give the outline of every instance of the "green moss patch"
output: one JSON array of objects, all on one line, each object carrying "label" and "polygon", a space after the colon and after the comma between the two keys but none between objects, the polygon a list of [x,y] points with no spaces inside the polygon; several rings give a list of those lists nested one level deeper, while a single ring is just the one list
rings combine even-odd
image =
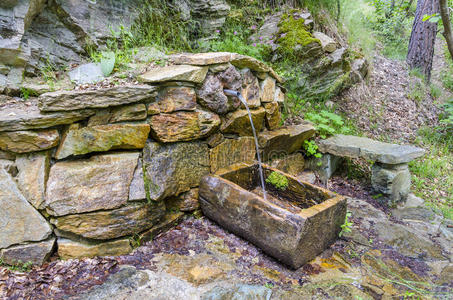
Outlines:
[{"label": "green moss patch", "polygon": [[276,189],[282,190],[286,190],[286,189],[288,186],[288,179],[283,175],[279,173],[274,171],[266,178],[266,182],[273,185]]},{"label": "green moss patch", "polygon": [[312,36],[308,29],[305,25],[305,20],[302,18],[296,19],[292,16],[287,15],[283,15],[283,16],[279,25],[279,35],[278,42],[282,48],[283,52],[290,53],[294,52],[294,48],[298,45],[304,47],[309,45],[313,43],[318,43],[320,46],[320,41]]}]

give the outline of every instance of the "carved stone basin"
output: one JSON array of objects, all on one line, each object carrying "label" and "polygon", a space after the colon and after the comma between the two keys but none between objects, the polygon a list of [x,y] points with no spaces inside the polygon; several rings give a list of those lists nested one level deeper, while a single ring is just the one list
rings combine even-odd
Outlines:
[{"label": "carved stone basin", "polygon": [[271,183],[266,183],[267,199],[263,198],[259,180],[258,165],[247,165],[243,164],[229,167],[213,175],[206,176],[202,179],[199,192],[200,202],[203,213],[208,217],[232,232],[251,242],[268,254],[289,266],[296,269],[314,258],[333,243],[337,238],[346,215],[346,198],[329,191],[305,182],[299,181],[294,177],[263,164],[264,178],[268,177],[273,171],[285,176],[289,182],[285,190],[276,188]]}]

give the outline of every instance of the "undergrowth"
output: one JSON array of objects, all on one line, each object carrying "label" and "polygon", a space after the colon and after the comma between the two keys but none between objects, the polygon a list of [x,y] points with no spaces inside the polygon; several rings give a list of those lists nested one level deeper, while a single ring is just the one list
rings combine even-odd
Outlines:
[{"label": "undergrowth", "polygon": [[426,127],[419,130],[419,135],[416,141],[417,145],[427,150],[426,156],[413,161],[409,164],[412,175],[412,186],[416,195],[421,197],[427,201],[430,206],[437,210],[441,211],[446,218],[453,219],[453,175],[453,138],[452,130],[445,127],[433,128]]}]

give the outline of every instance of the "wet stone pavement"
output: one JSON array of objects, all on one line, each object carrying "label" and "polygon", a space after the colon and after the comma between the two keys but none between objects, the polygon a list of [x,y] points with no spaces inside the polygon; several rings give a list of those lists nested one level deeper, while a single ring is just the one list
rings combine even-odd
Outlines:
[{"label": "wet stone pavement", "polygon": [[171,230],[157,237],[151,242],[137,248],[132,254],[116,257],[61,261],[57,260],[29,273],[15,272],[0,268],[0,298],[5,299],[226,299],[394,299],[415,296],[425,299],[453,299],[453,266],[452,261],[453,231],[450,223],[421,206],[407,207],[391,211],[391,217],[363,200],[348,199],[348,207],[352,214],[352,230],[314,260],[297,270],[291,270],[264,254],[251,244],[224,230],[208,219],[190,217]]}]

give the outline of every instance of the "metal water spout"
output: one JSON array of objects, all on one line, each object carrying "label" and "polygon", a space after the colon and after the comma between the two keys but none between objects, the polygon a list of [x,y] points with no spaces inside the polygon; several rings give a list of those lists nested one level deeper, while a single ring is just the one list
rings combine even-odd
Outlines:
[{"label": "metal water spout", "polygon": [[261,184],[263,192],[263,197],[266,201],[266,194],[264,177],[261,159],[259,149],[258,139],[252,117],[251,113],[246,101],[240,92],[232,90],[225,89],[224,92],[227,95],[233,96],[238,98],[246,108],[249,118],[254,136],[255,144],[257,155],[259,165],[259,169]]}]

